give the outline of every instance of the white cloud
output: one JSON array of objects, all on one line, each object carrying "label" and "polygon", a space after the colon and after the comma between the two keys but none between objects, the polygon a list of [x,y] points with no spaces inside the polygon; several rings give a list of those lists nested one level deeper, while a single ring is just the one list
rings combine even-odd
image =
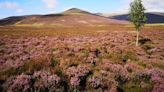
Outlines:
[{"label": "white cloud", "polygon": [[[143,2],[144,7],[146,8],[146,12],[164,12],[164,0],[142,0]],[[124,13],[128,12],[128,11],[130,7],[129,3],[130,4],[133,0],[121,0],[121,5],[117,11],[117,12],[121,12]]]},{"label": "white cloud", "polygon": [[23,11],[19,6],[17,3],[11,2],[1,2],[0,5],[0,9],[11,9],[16,10],[14,11],[21,13],[19,12],[23,12]]},{"label": "white cloud", "polygon": [[15,10],[19,13],[24,12],[22,11],[24,10],[20,9]]},{"label": "white cloud", "polygon": [[17,7],[19,6],[15,3],[11,2],[3,2],[1,3],[0,4],[0,8],[15,9],[19,8]]},{"label": "white cloud", "polygon": [[143,0],[143,4],[144,4],[146,9],[148,10],[146,11],[155,11],[164,12],[164,1],[162,0]]},{"label": "white cloud", "polygon": [[50,9],[54,9],[56,5],[56,0],[42,0],[42,3],[43,1],[46,5],[46,8]]}]

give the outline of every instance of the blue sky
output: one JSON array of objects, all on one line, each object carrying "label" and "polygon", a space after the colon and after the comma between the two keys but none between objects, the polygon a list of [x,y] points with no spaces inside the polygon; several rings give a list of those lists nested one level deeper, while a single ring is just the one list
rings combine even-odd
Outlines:
[{"label": "blue sky", "polygon": [[[61,12],[67,9],[75,7],[76,8],[78,8],[89,11],[89,12],[98,13],[96,12],[109,13],[124,13],[128,11],[129,5],[130,2],[134,0],[0,0],[0,18],[2,18],[10,16],[26,15],[35,14],[41,14],[56,13]],[[160,0],[143,0],[143,4],[144,4],[147,10],[147,11],[151,11],[164,12],[164,1]]]}]

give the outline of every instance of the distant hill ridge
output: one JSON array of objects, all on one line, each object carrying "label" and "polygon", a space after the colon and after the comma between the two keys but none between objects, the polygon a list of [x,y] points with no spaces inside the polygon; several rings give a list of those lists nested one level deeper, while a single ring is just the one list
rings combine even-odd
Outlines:
[{"label": "distant hill ridge", "polygon": [[65,11],[61,13],[56,14],[40,15],[34,15],[20,16],[16,16],[5,18],[0,20],[0,25],[41,25],[39,26],[45,25],[62,26],[69,26],[84,25],[91,26],[103,24],[105,25],[106,24],[125,24],[129,22],[117,20],[113,19],[111,19],[96,15],[97,14],[93,14],[83,10],[75,8],[71,8],[71,9]]},{"label": "distant hill ridge", "polygon": [[[164,13],[158,12],[147,12],[149,13],[145,13],[145,14],[147,18],[147,23],[151,24],[154,23],[164,23]],[[108,18],[117,19],[118,20],[122,20],[129,21],[128,16],[128,14],[119,14],[117,15],[111,15],[113,16],[108,15]],[[98,15],[102,16],[105,14],[100,14]],[[107,17],[107,16],[106,15],[106,17]]]}]

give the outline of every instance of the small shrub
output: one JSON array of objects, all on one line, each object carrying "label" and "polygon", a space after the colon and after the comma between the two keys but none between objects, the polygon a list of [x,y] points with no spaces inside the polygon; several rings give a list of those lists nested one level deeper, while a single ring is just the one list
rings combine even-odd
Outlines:
[{"label": "small shrub", "polygon": [[119,84],[115,81],[114,76],[114,74],[112,73],[108,73],[110,72],[103,70],[99,70],[101,71],[94,72],[94,74],[89,77],[87,81],[87,89],[91,90],[92,89],[99,90],[100,89],[104,92],[117,92],[117,84]]},{"label": "small shrub", "polygon": [[153,43],[151,42],[146,42],[145,45],[144,43],[142,47],[146,53],[150,55],[151,54],[152,54],[149,50],[154,48],[155,47]]},{"label": "small shrub", "polygon": [[89,85],[94,88],[96,89],[97,88],[101,86],[101,79],[95,76],[94,76],[88,79],[88,85]]},{"label": "small shrub", "polygon": [[48,91],[53,92],[58,90],[59,92],[60,88],[60,82],[61,80],[59,76],[58,78],[58,76],[54,74],[55,75],[51,75],[49,72],[45,71],[37,71],[39,72],[35,72],[33,75],[34,79],[35,79],[34,84],[34,90],[37,91]]},{"label": "small shrub", "polygon": [[58,60],[56,58],[52,58],[51,61],[50,67],[51,65],[51,67],[55,67],[58,63]]},{"label": "small shrub", "polygon": [[88,57],[89,53],[90,52],[86,50],[82,50],[81,53],[81,57]]},{"label": "small shrub", "polygon": [[55,74],[56,74],[61,77],[65,76],[64,75],[61,69],[56,69]]},{"label": "small shrub", "polygon": [[121,82],[126,82],[129,78],[129,73],[126,68],[125,69],[122,65],[118,64],[109,64],[104,67],[106,70],[111,72],[114,73],[115,77],[115,78],[117,81],[123,83]]},{"label": "small shrub", "polygon": [[69,77],[67,78],[71,80],[69,81],[71,86],[71,88],[72,86],[74,90],[84,90],[87,76],[89,75],[90,71],[89,67],[84,65],[79,65],[77,66],[73,66],[68,68],[65,72],[65,74]]},{"label": "small shrub", "polygon": [[69,67],[66,71],[66,75],[68,75],[70,77],[83,77],[87,75],[90,71],[88,67],[83,65],[80,65],[76,67],[75,66]]},{"label": "small shrub", "polygon": [[8,92],[29,92],[31,89],[32,81],[31,80],[31,76],[22,74],[20,75],[19,75],[16,77],[12,77],[7,80],[3,85],[5,91],[6,90]]},{"label": "small shrub", "polygon": [[137,61],[138,61],[137,55],[134,55],[136,54],[130,51],[127,52],[124,52],[122,55],[121,59],[123,60],[121,61],[127,62],[128,60]]},{"label": "small shrub", "polygon": [[22,66],[19,68],[20,73],[21,72],[30,73],[30,74],[36,71],[38,71],[44,68],[45,68],[46,64],[43,62],[33,61],[29,61],[27,62]]},{"label": "small shrub", "polygon": [[71,86],[75,89],[77,89],[77,88],[80,84],[80,79],[77,77],[71,77],[70,82]]},{"label": "small shrub", "polygon": [[129,56],[127,55],[123,55],[122,57],[122,61],[125,62],[129,60]]},{"label": "small shrub", "polygon": [[57,50],[57,48],[52,48],[52,52],[58,51]]}]

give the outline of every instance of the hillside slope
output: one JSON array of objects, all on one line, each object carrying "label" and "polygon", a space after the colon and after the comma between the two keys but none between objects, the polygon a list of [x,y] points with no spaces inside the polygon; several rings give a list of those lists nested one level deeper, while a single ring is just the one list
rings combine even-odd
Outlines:
[{"label": "hillside slope", "polygon": [[10,17],[0,20],[0,25],[46,25],[63,26],[70,26],[85,25],[92,26],[96,25],[109,24],[123,24],[127,23],[126,21],[122,21],[113,19],[109,19],[104,17],[98,16],[94,14],[75,8],[71,8],[73,9],[70,9],[61,13],[57,14],[40,15],[21,16],[15,17]]},{"label": "hillside slope", "polygon": [[[152,12],[148,13],[145,13],[146,16],[148,20],[147,19],[147,23],[151,24],[154,23],[164,23],[164,13]],[[128,14],[123,14],[119,15],[109,16],[109,18],[120,20],[130,20],[128,18]]]}]

